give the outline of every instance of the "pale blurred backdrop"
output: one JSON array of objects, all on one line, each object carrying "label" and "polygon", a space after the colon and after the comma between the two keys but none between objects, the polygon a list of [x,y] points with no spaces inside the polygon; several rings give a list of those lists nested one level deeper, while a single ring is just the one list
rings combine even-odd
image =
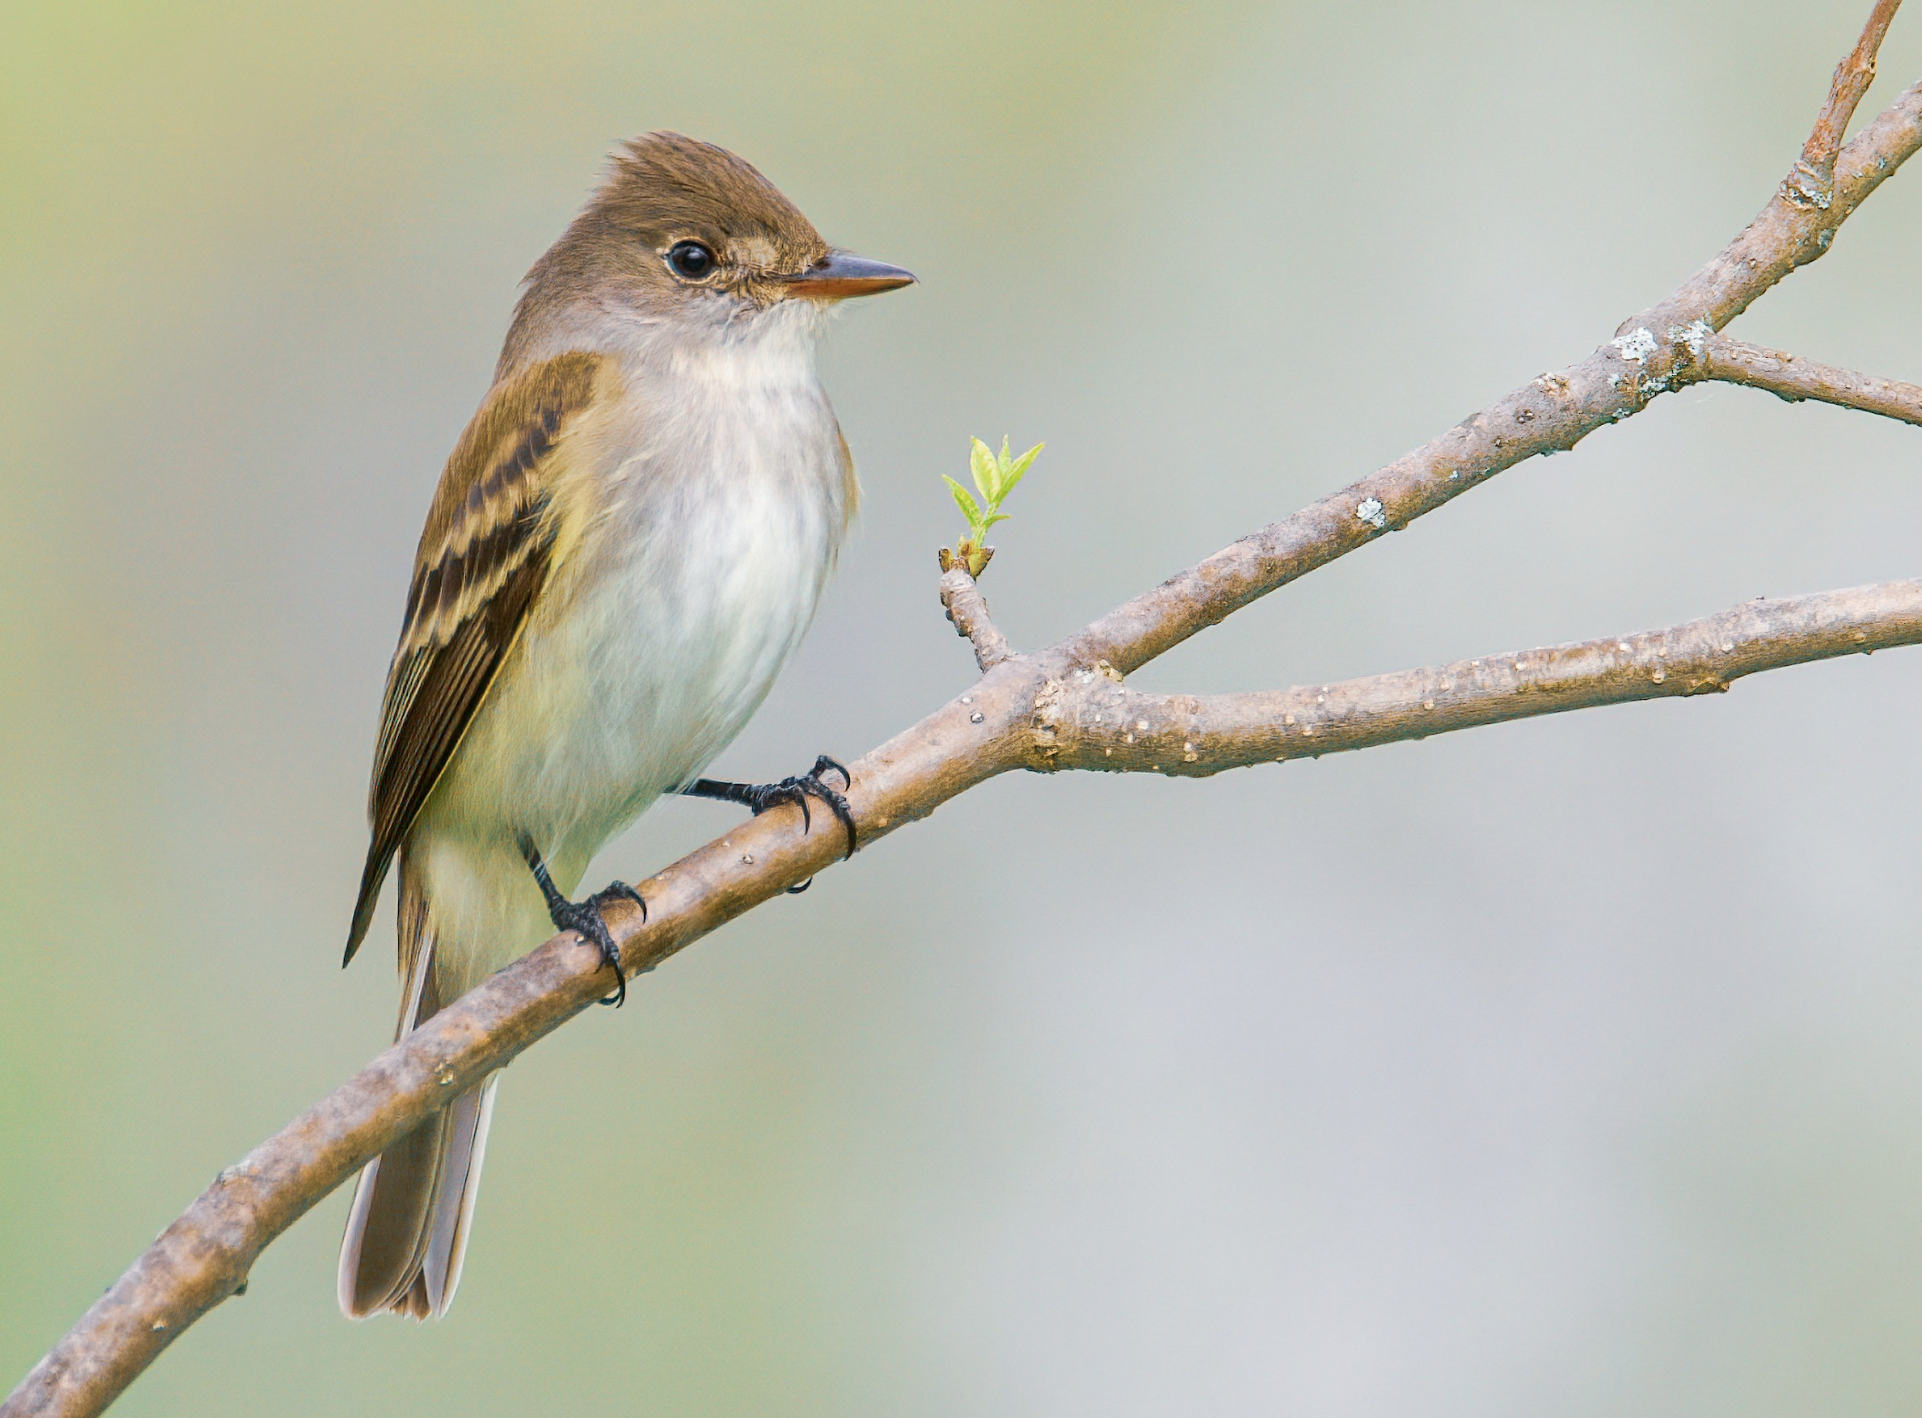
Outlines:
[{"label": "pale blurred backdrop", "polygon": [[[385,1046],[394,1005],[390,921],[349,973],[337,961],[364,842],[364,775],[414,541],[439,465],[484,388],[521,274],[571,216],[616,139],[671,125],[749,155],[838,243],[916,269],[920,288],[846,312],[825,370],[868,489],[862,526],[805,650],[719,770],[754,779],[861,752],[966,686],[972,663],[937,607],[933,548],[959,530],[937,476],[962,471],[968,435],[1047,441],[985,586],[1016,642],[1039,644],[1249,530],[1367,472],[1539,371],[1572,361],[1700,265],[1755,212],[1791,159],[1869,0],[1490,0],[1184,5],[960,3],[113,4],[11,0],[0,66],[0,1389],[7,1387],[217,1171]],[[1922,1405],[1922,910],[1916,895],[1922,651],[1766,675],[1722,698],[1595,711],[1203,781],[1000,779],[695,948],[521,1059],[506,1078],[464,1290],[447,1323],[343,1322],[332,1299],[340,1194],[264,1255],[248,1291],[179,1341],[116,1410],[132,1414],[1218,1415],[1907,1415]],[[1240,615],[1137,677],[1152,688],[1264,687],[1654,626],[1745,600],[1917,574],[1922,433],[1866,417],[1710,387],[1530,465]],[[1922,379],[1922,169],[1883,188],[1833,248],[1736,326],[1743,337],[1893,376]],[[593,875],[637,878],[735,821],[733,808],[669,802],[606,853]],[[1865,114],[1922,71],[1922,14],[1902,15]]]}]

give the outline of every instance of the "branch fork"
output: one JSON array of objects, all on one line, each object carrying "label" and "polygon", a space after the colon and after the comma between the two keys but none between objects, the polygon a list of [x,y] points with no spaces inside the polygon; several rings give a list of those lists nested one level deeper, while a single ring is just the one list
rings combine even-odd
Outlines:
[{"label": "branch fork", "polygon": [[1830,91],[1801,153],[1782,185],[1782,196],[1791,203],[1819,210],[1827,210],[1833,202],[1835,165],[1849,121],[1874,79],[1878,52],[1902,0],[1877,0],[1855,49],[1839,63],[1833,75]]}]

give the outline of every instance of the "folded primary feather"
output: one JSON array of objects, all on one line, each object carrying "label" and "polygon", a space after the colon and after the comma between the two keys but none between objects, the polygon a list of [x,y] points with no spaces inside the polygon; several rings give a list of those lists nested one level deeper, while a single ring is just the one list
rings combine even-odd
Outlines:
[{"label": "folded primary feather", "polygon": [[372,834],[345,954],[350,961],[363,939],[392,857],[452,755],[547,579],[556,533],[551,484],[555,449],[573,419],[589,406],[603,357],[575,352],[544,361],[493,389],[449,459],[422,535],[398,648],[388,675],[368,804]]}]

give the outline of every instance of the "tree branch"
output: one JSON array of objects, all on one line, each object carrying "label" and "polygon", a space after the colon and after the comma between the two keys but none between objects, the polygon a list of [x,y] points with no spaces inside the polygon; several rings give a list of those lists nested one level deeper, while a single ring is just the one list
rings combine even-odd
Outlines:
[{"label": "tree branch", "polygon": [[[1009,655],[972,583],[942,592],[957,627],[970,636],[985,672],[968,692],[854,764],[849,795],[864,846],[996,774],[1023,767],[1112,766],[1063,762],[1059,703],[1073,681],[1094,696],[1124,693],[1112,681],[1274,588],[1398,528],[1527,457],[1564,450],[1694,374],[1703,343],[1790,271],[1823,255],[1844,219],[1922,143],[1922,84],[1909,89],[1835,157],[1827,203],[1783,187],[1744,232],[1668,298],[1623,325],[1586,360],[1546,374],[1369,478],[1259,531],[1032,657]],[[0,1418],[99,1414],[185,1328],[243,1284],[254,1259],[274,1238],[381,1150],[606,992],[598,953],[570,933],[555,937],[434,1017],[233,1167],[173,1223],[0,1405]],[[840,856],[839,833],[801,834],[798,809],[773,809],[678,862],[644,884],[651,916],[641,924],[638,911],[611,907],[610,928],[623,949],[623,970],[640,973],[786,887],[829,867]],[[1436,732],[1446,701],[1453,728],[1513,716],[1510,705],[1577,707],[1657,686],[1652,667],[1643,678],[1622,668],[1644,663],[1632,645],[1612,671],[1594,647],[1526,655],[1476,699],[1481,667],[1419,672],[1344,720],[1329,718],[1316,747],[1381,742],[1393,693],[1422,693],[1424,730]],[[1781,624],[1786,646],[1769,648],[1758,625],[1743,653],[1786,662],[1910,641],[1915,610],[1892,587],[1837,596],[1889,595],[1886,625],[1856,606],[1861,643],[1828,650],[1818,607],[1815,621]],[[1866,83],[1840,74],[1805,155],[1838,138]],[[1880,0],[1847,70],[1870,69],[1895,0]],[[1231,712],[1257,718],[1271,696],[1225,696],[1220,732],[1258,734]],[[1740,657],[1727,651],[1727,665],[1690,650],[1690,672],[1727,681]],[[1452,676],[1431,695],[1420,675]],[[1564,674],[1553,694],[1541,688],[1541,675]]]},{"label": "tree branch", "polygon": [[1922,426],[1922,386],[1886,379],[1803,359],[1791,354],[1750,345],[1719,334],[1704,340],[1698,371],[1691,379],[1720,381],[1765,390],[1791,402],[1817,400]]},{"label": "tree branch", "polygon": [[1801,155],[1783,184],[1783,195],[1790,202],[1819,209],[1828,209],[1833,198],[1835,161],[1850,119],[1875,77],[1877,53],[1902,0],[1877,0],[1855,49],[1839,63],[1833,75],[1831,88]]},{"label": "tree branch", "polygon": [[1076,769],[1201,777],[1238,767],[1359,749],[1489,724],[1610,704],[1720,692],[1745,675],[1838,656],[1922,643],[1922,581],[1908,580],[1788,599],[1751,601],[1716,615],[1660,630],[1513,653],[1316,686],[1204,697],[1139,693],[1100,673],[1080,671],[1047,687],[1037,708],[1031,766],[1045,770]]},{"label": "tree branch", "polygon": [[[599,952],[569,932],[556,936],[428,1020],[338,1089],[220,1175],[28,1374],[0,1408],[2,1417],[98,1415],[187,1327],[240,1288],[260,1251],[388,1145],[608,992]],[[802,834],[799,808],[781,807],[753,818],[641,884],[649,905],[648,924],[625,902],[608,905],[608,925],[622,947],[624,972],[637,975],[740,914],[840,860],[845,841],[838,830]],[[966,704],[955,701],[852,765],[851,801],[865,841],[873,841],[988,777],[1014,767],[1033,692],[1009,662],[976,683]]]},{"label": "tree branch", "polygon": [[1837,161],[1833,203],[1826,210],[1796,206],[1778,193],[1740,236],[1664,301],[1622,323],[1614,337],[1580,363],[1532,380],[1396,462],[1283,520],[1271,523],[1106,615],[1068,641],[1067,652],[1082,666],[1105,660],[1126,674],[1255,599],[1423,515],[1529,457],[1565,451],[1595,430],[1632,416],[1677,384],[1695,362],[1694,349],[1792,271],[1825,255],[1840,224],[1922,144],[1922,82],[1911,87],[1848,144]]},{"label": "tree branch", "polygon": [[973,647],[978,667],[985,672],[1012,656],[1013,652],[1006,639],[993,624],[987,605],[975,579],[961,565],[953,564],[944,571],[940,581],[940,597],[948,618],[962,637],[968,639]]}]

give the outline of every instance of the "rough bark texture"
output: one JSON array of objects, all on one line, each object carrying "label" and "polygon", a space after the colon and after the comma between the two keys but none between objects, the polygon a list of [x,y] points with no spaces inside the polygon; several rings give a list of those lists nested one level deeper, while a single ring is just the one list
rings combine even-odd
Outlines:
[{"label": "rough bark texture", "polygon": [[1791,402],[1817,400],[1922,426],[1922,386],[1872,376],[1807,360],[1784,352],[1760,348],[1718,334],[1706,342],[1700,377],[1765,390]]},{"label": "rough bark texture", "polygon": [[[1922,84],[1911,88],[1844,147],[1839,144],[1899,0],[1878,0],[1861,41],[1838,70],[1827,103],[1791,175],[1742,235],[1665,300],[1630,319],[1583,361],[1531,381],[1395,463],[1197,564],[1042,653],[1013,655],[970,577],[951,569],[942,580],[942,601],[984,672],[968,692],[852,765],[851,801],[865,846],[993,775],[1019,768],[1210,774],[1231,766],[1361,747],[1519,717],[1651,697],[1709,692],[1757,670],[1922,640],[1922,583],[1906,582],[1746,606],[1668,630],[1283,692],[1192,698],[1135,694],[1120,677],[1252,600],[1407,523],[1530,456],[1564,450],[1679,384],[1717,377],[1909,418],[1916,390],[1716,340],[1716,333],[1782,277],[1825,253],[1845,218],[1922,143]],[[432,1019],[218,1178],[0,1404],[0,1418],[99,1414],[185,1328],[240,1287],[261,1249],[390,1142],[607,992],[598,954],[570,933],[554,938]],[[651,918],[615,906],[610,922],[629,974],[640,973],[738,915],[837,861],[844,845],[838,831],[802,835],[799,810],[777,809],[747,823],[644,882]]]},{"label": "rough bark texture", "polygon": [[1013,652],[1006,639],[992,623],[986,603],[979,590],[974,577],[958,565],[951,564],[944,570],[940,584],[940,597],[949,619],[959,635],[969,640],[974,650],[978,667],[985,672],[1010,657]]},{"label": "rough bark texture", "polygon": [[1830,205],[1836,161],[1849,121],[1875,77],[1878,52],[1902,0],[1877,0],[1854,50],[1839,63],[1833,75],[1831,88],[1801,155],[1784,184],[1784,195],[1796,203],[1825,209]]}]

